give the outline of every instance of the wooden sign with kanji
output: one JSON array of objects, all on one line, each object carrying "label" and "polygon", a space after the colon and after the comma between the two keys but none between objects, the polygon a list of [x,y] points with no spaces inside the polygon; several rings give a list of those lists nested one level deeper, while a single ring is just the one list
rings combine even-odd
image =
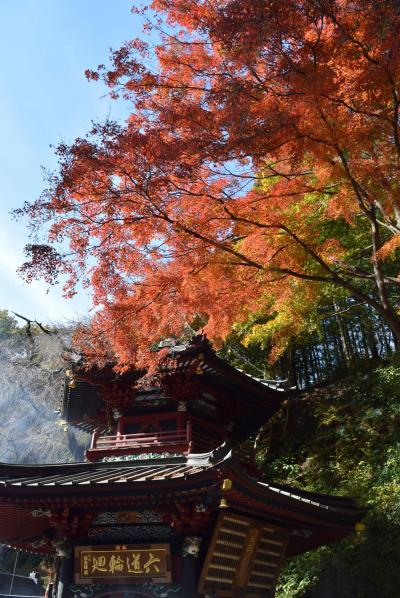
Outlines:
[{"label": "wooden sign with kanji", "polygon": [[171,582],[170,549],[169,544],[152,544],[148,545],[122,545],[100,546],[75,546],[75,583],[86,584],[108,581],[110,583],[121,583],[127,580],[134,583],[136,579],[142,583],[145,580]]}]

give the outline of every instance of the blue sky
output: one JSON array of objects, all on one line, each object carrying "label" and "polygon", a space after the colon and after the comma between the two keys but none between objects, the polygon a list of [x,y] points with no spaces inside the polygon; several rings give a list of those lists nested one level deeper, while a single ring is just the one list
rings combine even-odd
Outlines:
[{"label": "blue sky", "polygon": [[118,48],[122,42],[140,34],[142,23],[138,17],[130,12],[133,0],[0,0],[0,191],[0,309],[9,309],[43,321],[59,321],[78,318],[88,313],[91,301],[83,291],[73,301],[62,298],[60,287],[50,288],[39,282],[28,285],[21,281],[15,271],[23,260],[22,248],[28,239],[26,223],[13,221],[9,214],[10,210],[38,197],[43,187],[41,166],[52,169],[56,163],[50,145],[62,141],[71,141],[88,130],[91,120],[101,119],[110,114],[112,118],[124,119],[127,115],[127,107],[112,101],[107,97],[105,88],[99,83],[88,83],[83,75],[86,68],[94,68],[100,63],[107,63],[110,47]]}]

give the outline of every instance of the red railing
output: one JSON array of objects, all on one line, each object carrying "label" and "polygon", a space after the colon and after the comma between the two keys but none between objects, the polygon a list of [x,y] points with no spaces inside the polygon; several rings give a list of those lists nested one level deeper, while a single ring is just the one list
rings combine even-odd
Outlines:
[{"label": "red railing", "polygon": [[114,436],[101,436],[93,438],[91,449],[101,449],[105,450],[112,449],[133,448],[137,447],[139,448],[161,446],[177,444],[186,444],[191,441],[187,430],[179,430],[175,431],[160,431],[147,433],[127,434],[118,434]]},{"label": "red railing", "polygon": [[115,455],[139,453],[148,451],[153,452],[162,452],[166,450],[169,452],[190,452],[192,440],[192,435],[191,424],[189,421],[186,428],[170,431],[145,432],[133,434],[120,434],[109,436],[99,436],[95,431],[92,436],[91,448],[86,451],[87,460],[94,461],[101,458]]},{"label": "red railing", "polygon": [[207,452],[216,446],[218,442],[213,443],[213,441],[202,434],[192,430],[192,426],[189,420],[184,428],[173,431],[166,431],[144,432],[132,434],[118,434],[110,436],[99,436],[96,430],[93,434],[90,448],[86,452],[86,456],[88,460],[95,461],[101,458],[115,455],[130,454],[146,452],[176,452],[180,453],[201,452]]}]

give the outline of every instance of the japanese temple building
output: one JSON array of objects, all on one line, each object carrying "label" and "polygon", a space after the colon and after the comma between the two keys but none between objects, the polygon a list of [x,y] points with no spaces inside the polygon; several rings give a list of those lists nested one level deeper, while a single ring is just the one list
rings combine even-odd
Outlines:
[{"label": "japanese temple building", "polygon": [[288,395],[232,367],[216,355],[204,338],[198,337],[189,345],[172,347],[153,385],[137,385],[144,372],[130,371],[118,376],[112,369],[84,370],[75,367],[68,372],[63,407],[64,419],[71,424],[92,430],[92,441],[83,463],[44,465],[0,465],[0,542],[21,550],[56,556],[57,571],[54,583],[57,598],[119,598],[272,597],[284,559],[341,539],[353,532],[366,512],[350,498],[322,495],[268,482],[259,478],[255,463],[241,445],[275,414]]}]

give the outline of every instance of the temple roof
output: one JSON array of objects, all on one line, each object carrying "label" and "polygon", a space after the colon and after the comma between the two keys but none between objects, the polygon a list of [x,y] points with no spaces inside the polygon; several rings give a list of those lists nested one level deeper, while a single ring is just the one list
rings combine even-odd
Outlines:
[{"label": "temple roof", "polygon": [[263,493],[293,502],[294,507],[301,504],[326,511],[352,517],[355,512],[359,518],[360,512],[365,513],[365,509],[357,508],[354,498],[328,495],[305,491],[287,485],[271,484],[260,481],[246,473],[229,447],[223,445],[217,449],[208,453],[134,460],[129,461],[35,465],[0,464],[0,498],[14,489],[26,488],[46,491],[52,488],[78,488],[82,491],[86,488],[97,487],[96,492],[107,486],[137,485],[142,482],[151,483],[151,492],[157,491],[154,482],[162,483],[171,480],[176,484],[177,479],[191,483],[197,474],[219,470],[224,466],[230,466],[240,477]]},{"label": "temple roof", "polygon": [[[118,496],[128,496],[139,504],[147,504],[150,497],[153,504],[161,504],[197,496],[215,509],[223,495],[231,509],[244,513],[252,513],[280,525],[297,528],[307,527],[319,531],[310,538],[301,539],[301,550],[304,551],[304,543],[309,548],[333,541],[348,534],[366,513],[366,509],[358,507],[353,498],[330,496],[301,490],[292,487],[262,482],[246,473],[230,449],[224,445],[211,453],[166,458],[116,462],[64,464],[40,466],[0,464],[0,543],[8,539],[1,537],[3,528],[2,505],[11,498],[13,503],[21,506],[29,504],[29,508],[51,506],[59,503],[84,505],[86,500],[94,500],[97,505],[102,505],[102,500],[118,502]],[[221,490],[222,479],[228,479],[230,483],[228,490]],[[294,538],[292,548],[289,552],[296,553],[298,539]]]},{"label": "temple roof", "polygon": [[38,466],[20,470],[14,469],[19,466],[0,465],[0,496],[3,488],[32,488],[79,487],[83,490],[85,486],[104,488],[105,484],[119,487],[123,484],[137,484],[143,482],[164,481],[168,479],[186,478],[210,467],[202,467],[190,465],[184,457],[155,460],[147,460],[134,462],[102,463],[86,463]]},{"label": "temple roof", "polygon": [[269,402],[271,408],[283,401],[283,397],[287,394],[283,388],[277,388],[277,385],[258,377],[252,376],[232,366],[226,361],[218,356],[206,338],[201,336],[193,338],[190,344],[170,346],[169,355],[174,360],[164,370],[165,374],[183,373],[188,371],[193,359],[198,359],[197,367],[215,386],[232,391],[239,396],[246,395],[247,400],[256,399]]},{"label": "temple roof", "polygon": [[[240,442],[246,439],[274,415],[288,395],[288,391],[276,387],[259,378],[251,376],[232,366],[218,356],[204,337],[195,337],[189,344],[168,346],[168,354],[160,366],[155,389],[151,392],[138,388],[135,395],[141,398],[152,395],[156,399],[158,391],[162,397],[186,400],[191,393],[191,382],[194,381],[209,392],[214,392],[237,404],[236,413],[233,419],[233,435]],[[91,421],[95,422],[96,417],[105,406],[102,397],[101,384],[116,382],[129,385],[133,387],[145,373],[136,369],[118,376],[110,367],[100,370],[94,368],[90,370],[75,369],[75,378],[73,386],[66,385],[63,406],[63,417],[70,423],[91,426]]]}]

